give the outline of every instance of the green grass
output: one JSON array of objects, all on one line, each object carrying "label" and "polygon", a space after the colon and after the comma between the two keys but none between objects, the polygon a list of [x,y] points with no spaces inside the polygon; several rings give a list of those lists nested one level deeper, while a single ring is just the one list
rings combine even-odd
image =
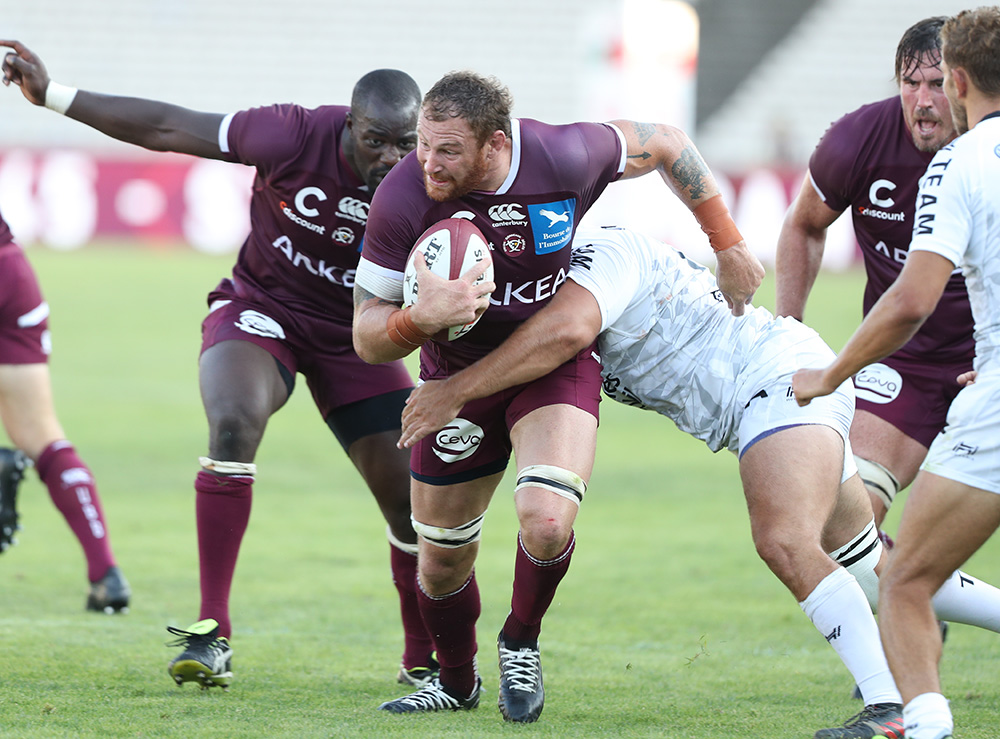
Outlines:
[{"label": "green grass", "polygon": [[[699,739],[809,737],[818,728],[839,723],[861,707],[848,697],[852,681],[827,644],[753,552],[734,457],[713,454],[657,416],[605,403],[596,470],[577,524],[579,547],[542,632],[548,705],[539,723],[529,726],[504,725],[495,707],[496,676],[494,640],[508,606],[516,526],[509,483],[499,489],[486,523],[477,571],[483,597],[480,664],[486,688],[481,709],[472,713],[400,717],[374,711],[380,702],[405,692],[393,681],[402,643],[382,521],[363,484],[314,410],[304,383],[270,425],[260,455],[253,514],[241,555],[232,597],[236,679],[229,693],[175,687],[166,675],[168,624],[185,626],[197,617],[198,587],[192,480],[208,437],[197,389],[197,357],[205,294],[229,269],[232,260],[181,251],[102,247],[64,254],[30,251],[53,311],[54,355],[51,366],[61,422],[98,479],[117,556],[135,591],[133,611],[123,618],[84,613],[85,570],[78,546],[34,475],[22,486],[21,544],[0,557],[0,736],[7,737],[500,737],[669,737]],[[951,631],[941,669],[962,738],[995,738],[1000,695],[995,678],[997,636],[959,625]],[[810,308],[810,320],[837,350],[857,324],[860,275],[823,275]],[[1000,549],[991,542],[966,569],[987,580],[1000,581]],[[771,283],[761,290],[761,303],[773,303]]]}]

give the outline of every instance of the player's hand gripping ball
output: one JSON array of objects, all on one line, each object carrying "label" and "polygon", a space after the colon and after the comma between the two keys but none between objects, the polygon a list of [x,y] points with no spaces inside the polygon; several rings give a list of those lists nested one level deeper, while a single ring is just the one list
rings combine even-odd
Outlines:
[{"label": "player's hand gripping ball", "polygon": [[[433,273],[447,280],[456,280],[476,264],[485,260],[489,265],[482,276],[475,281],[474,286],[494,279],[493,266],[489,245],[479,228],[469,220],[462,218],[452,218],[439,221],[427,229],[419,238],[409,255],[405,266],[403,288],[404,308],[417,302],[419,288],[414,260],[417,252],[423,253],[428,269]],[[452,341],[465,335],[475,326],[482,314],[468,324],[451,327],[435,336],[436,340]]]}]

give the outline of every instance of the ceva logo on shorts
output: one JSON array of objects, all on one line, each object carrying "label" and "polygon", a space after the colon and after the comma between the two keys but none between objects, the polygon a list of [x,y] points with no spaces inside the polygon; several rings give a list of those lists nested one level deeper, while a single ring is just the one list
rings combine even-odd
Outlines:
[{"label": "ceva logo on shorts", "polygon": [[528,206],[529,214],[533,236],[535,241],[535,254],[544,254],[558,251],[570,243],[575,222],[575,198],[565,200]]},{"label": "ceva logo on shorts", "polygon": [[447,463],[455,462],[469,457],[478,449],[483,437],[483,429],[475,423],[461,418],[456,418],[448,425],[442,428],[433,438],[432,447],[435,454],[443,461]]},{"label": "ceva logo on shorts", "polygon": [[285,339],[286,337],[282,327],[277,321],[270,317],[257,311],[251,310],[245,310],[240,313],[239,321],[233,324],[243,331],[252,334],[268,338]]},{"label": "ceva logo on shorts", "polygon": [[897,398],[902,388],[902,378],[898,372],[885,364],[875,363],[861,370],[854,378],[856,398],[878,404],[888,404]]}]

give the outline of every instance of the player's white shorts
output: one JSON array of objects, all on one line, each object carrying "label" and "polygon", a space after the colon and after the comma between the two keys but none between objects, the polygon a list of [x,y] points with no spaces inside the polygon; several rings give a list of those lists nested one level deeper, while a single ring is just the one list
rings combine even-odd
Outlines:
[{"label": "player's white shorts", "polygon": [[848,439],[855,408],[854,385],[849,379],[830,395],[816,398],[803,408],[796,402],[792,388],[792,376],[799,368],[828,366],[833,360],[836,354],[817,336],[803,338],[805,331],[813,332],[800,326],[788,333],[799,341],[788,343],[786,350],[748,363],[741,378],[742,389],[740,396],[749,397],[736,419],[738,450],[739,457],[755,442],[781,429],[802,425],[825,425],[836,431],[844,441],[844,466],[841,483],[857,473],[852,449]]},{"label": "player's white shorts", "polygon": [[950,406],[946,427],[932,443],[921,469],[976,488],[1000,494],[1000,393],[1000,372],[992,372],[987,375],[979,374],[975,383],[962,389]]}]

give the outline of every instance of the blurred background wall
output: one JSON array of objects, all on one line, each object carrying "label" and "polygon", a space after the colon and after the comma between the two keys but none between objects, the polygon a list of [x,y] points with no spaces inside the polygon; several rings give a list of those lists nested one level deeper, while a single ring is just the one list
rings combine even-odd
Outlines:
[{"label": "blurred background wall", "polygon": [[[447,71],[468,68],[501,78],[515,95],[515,115],[555,122],[623,118],[674,123],[687,130],[718,177],[739,225],[757,252],[769,262],[785,208],[799,186],[810,151],[831,121],[862,104],[895,94],[893,63],[897,39],[910,24],[926,16],[953,13],[969,4],[947,0],[514,0],[505,3],[379,0],[301,0],[285,5],[253,0],[36,0],[7,7],[0,18],[0,36],[22,41],[41,56],[54,80],[84,89],[159,99],[202,110],[224,112],[272,102],[347,103],[356,78],[376,67],[404,68],[425,90]],[[0,89],[0,208],[22,243],[74,249],[96,239],[141,237],[155,243],[183,242],[206,251],[235,251],[245,234],[249,171],[241,166],[145,152],[112,140],[48,110],[29,105],[14,88]],[[646,229],[705,259],[709,250],[693,220],[652,176],[652,182],[613,184],[589,218]],[[842,218],[830,238],[826,266],[843,267],[855,260],[853,233]]]}]

